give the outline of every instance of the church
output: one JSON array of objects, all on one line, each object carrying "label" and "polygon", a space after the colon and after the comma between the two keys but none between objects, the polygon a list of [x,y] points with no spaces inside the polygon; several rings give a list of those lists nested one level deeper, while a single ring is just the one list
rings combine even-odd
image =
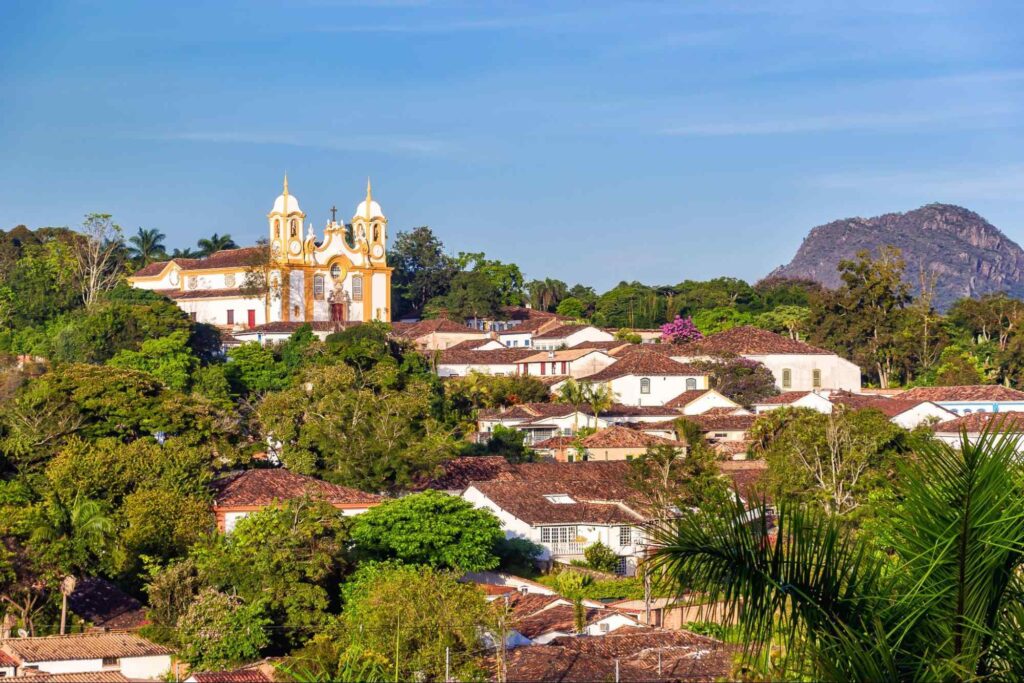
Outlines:
[{"label": "church", "polygon": [[336,222],[333,212],[319,240],[295,196],[290,194],[286,175],[283,188],[268,216],[268,233],[265,245],[220,251],[203,258],[178,258],[150,264],[128,278],[133,287],[152,290],[171,298],[193,319],[239,333],[276,323],[317,323],[319,328],[373,320],[390,322],[391,269],[387,265],[387,220],[373,196],[368,180],[365,199],[359,203],[349,225]]}]

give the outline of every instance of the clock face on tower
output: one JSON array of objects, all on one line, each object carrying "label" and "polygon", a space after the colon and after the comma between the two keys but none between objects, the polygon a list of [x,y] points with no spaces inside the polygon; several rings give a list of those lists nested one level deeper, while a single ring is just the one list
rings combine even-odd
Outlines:
[{"label": "clock face on tower", "polygon": [[384,253],[383,246],[379,244],[375,244],[372,249],[371,253],[372,257],[378,259],[383,257]]},{"label": "clock face on tower", "polygon": [[301,250],[301,243],[297,240],[291,242],[289,249],[292,254],[296,255],[300,254]]}]

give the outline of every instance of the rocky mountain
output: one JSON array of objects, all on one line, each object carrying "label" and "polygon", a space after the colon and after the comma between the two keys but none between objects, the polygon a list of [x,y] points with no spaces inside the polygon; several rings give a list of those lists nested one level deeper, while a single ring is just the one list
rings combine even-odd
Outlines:
[{"label": "rocky mountain", "polygon": [[768,277],[810,278],[829,288],[839,287],[840,281],[837,266],[841,259],[853,259],[857,252],[865,249],[875,253],[880,246],[891,245],[900,248],[907,263],[905,278],[917,293],[923,272],[935,275],[935,307],[944,311],[959,298],[995,292],[1004,292],[1024,299],[1024,250],[978,214],[958,206],[943,204],[931,204],[912,211],[888,214],[871,218],[847,218],[813,228],[805,239],[791,262],[774,270]]}]

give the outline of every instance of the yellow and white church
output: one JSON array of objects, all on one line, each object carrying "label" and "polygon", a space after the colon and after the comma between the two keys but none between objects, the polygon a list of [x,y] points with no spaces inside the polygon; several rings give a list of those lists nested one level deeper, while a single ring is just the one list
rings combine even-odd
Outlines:
[{"label": "yellow and white church", "polygon": [[304,230],[306,216],[295,196],[290,194],[286,175],[282,194],[276,198],[268,217],[268,237],[266,245],[224,250],[203,258],[178,258],[150,264],[128,278],[134,287],[156,291],[171,298],[194,320],[237,332],[273,328],[283,330],[312,322],[317,329],[373,320],[390,322],[391,268],[387,266],[387,220],[373,196],[368,180],[365,199],[359,203],[352,218],[349,239],[347,226],[332,219],[326,223],[322,239],[317,240],[311,221]]}]

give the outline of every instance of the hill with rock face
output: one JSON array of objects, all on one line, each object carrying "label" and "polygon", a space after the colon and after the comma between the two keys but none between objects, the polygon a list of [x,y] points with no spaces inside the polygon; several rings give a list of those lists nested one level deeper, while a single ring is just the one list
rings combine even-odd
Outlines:
[{"label": "hill with rock face", "polygon": [[893,213],[871,218],[847,218],[813,228],[790,263],[773,271],[768,277],[802,278],[814,280],[829,288],[837,288],[841,282],[836,268],[842,259],[854,259],[858,251],[867,250],[875,254],[879,247],[890,245],[900,249],[907,264],[905,278],[916,294],[919,290],[922,270],[935,276],[934,306],[945,311],[957,299],[1004,291],[1014,297],[1024,298],[1024,250],[978,214],[954,205],[931,204],[906,213]]}]

